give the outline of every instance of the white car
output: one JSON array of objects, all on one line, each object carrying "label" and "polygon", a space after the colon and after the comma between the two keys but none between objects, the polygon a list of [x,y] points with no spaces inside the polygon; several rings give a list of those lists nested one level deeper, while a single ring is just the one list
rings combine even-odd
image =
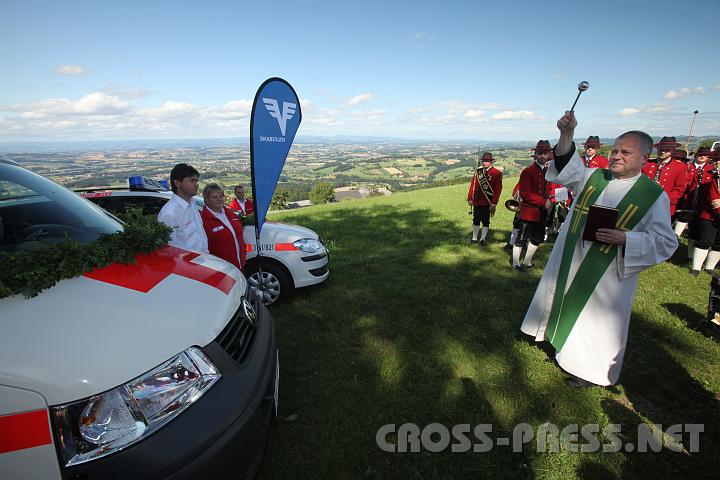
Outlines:
[{"label": "white car", "polygon": [[[260,244],[262,251],[262,267],[264,287],[264,301],[268,305],[287,298],[294,289],[322,283],[329,277],[329,253],[318,233],[304,227],[285,223],[266,221],[261,233]],[[78,190],[78,194],[114,214],[123,214],[135,208],[142,208],[144,213],[150,215],[157,215],[162,207],[173,196],[170,190],[161,190],[157,183],[145,181],[141,183],[133,183],[133,188]],[[254,226],[246,225],[243,232],[247,250],[246,274],[251,287],[257,289],[259,280],[256,243]],[[195,197],[196,204],[200,210],[204,205],[202,198]]]},{"label": "white car", "polygon": [[[138,257],[135,265],[114,264],[63,280],[32,298],[17,294],[0,298],[0,477],[4,479],[100,479],[221,478],[234,471],[239,478],[254,478],[262,462],[269,433],[277,408],[279,369],[275,327],[268,310],[257,301],[255,310],[245,298],[248,284],[238,268],[214,256],[167,246]],[[70,191],[11,162],[0,158],[0,263],[40,245],[71,240],[89,245],[103,235],[121,231],[123,224]]]}]

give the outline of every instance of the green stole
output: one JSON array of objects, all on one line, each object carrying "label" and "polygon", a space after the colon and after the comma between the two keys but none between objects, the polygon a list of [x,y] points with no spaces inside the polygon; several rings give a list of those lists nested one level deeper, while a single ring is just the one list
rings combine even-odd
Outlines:
[{"label": "green stole", "polygon": [[[593,243],[583,260],[566,292],[567,280],[576,244],[581,237],[587,218],[589,206],[594,204],[612,179],[611,172],[607,169],[598,169],[591,174],[577,200],[564,243],[555,291],[546,331],[550,342],[557,351],[561,350],[584,307],[610,264],[615,258],[618,252],[618,246],[599,243]],[[620,211],[615,228],[624,231],[632,230],[645,215],[664,190],[646,176],[642,174],[616,207]]]}]

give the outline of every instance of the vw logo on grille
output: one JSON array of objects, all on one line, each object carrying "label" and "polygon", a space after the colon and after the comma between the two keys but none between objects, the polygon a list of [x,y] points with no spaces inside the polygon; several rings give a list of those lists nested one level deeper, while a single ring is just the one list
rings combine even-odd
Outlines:
[{"label": "vw logo on grille", "polygon": [[257,315],[255,310],[251,304],[245,299],[243,299],[242,303],[245,316],[250,326],[254,329],[257,325]]}]

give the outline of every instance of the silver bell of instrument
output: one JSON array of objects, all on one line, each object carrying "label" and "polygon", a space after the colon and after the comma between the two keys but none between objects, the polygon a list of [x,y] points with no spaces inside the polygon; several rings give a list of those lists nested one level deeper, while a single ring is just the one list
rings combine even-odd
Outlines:
[{"label": "silver bell of instrument", "polygon": [[516,193],[513,197],[505,201],[504,205],[506,209],[511,210],[509,211],[515,212],[519,211],[520,207],[520,197],[519,193]]}]

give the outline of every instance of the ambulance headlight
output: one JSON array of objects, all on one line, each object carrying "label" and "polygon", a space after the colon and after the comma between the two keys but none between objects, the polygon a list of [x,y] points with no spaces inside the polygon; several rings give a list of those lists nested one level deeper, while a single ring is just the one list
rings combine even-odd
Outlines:
[{"label": "ambulance headlight", "polygon": [[222,375],[199,348],[191,347],[147,373],[115,389],[82,401],[52,408],[52,413],[61,465],[70,466],[93,460],[118,451],[152,434],[199,399]]},{"label": "ambulance headlight", "polygon": [[323,247],[321,243],[318,240],[305,238],[294,241],[293,245],[299,250],[306,253],[315,253],[321,251]]}]

